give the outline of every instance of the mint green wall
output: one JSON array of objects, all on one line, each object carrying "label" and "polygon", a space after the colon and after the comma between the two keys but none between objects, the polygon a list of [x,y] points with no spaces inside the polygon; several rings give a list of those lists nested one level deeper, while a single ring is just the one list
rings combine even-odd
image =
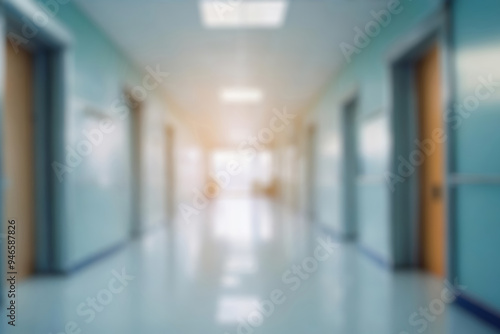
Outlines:
[{"label": "mint green wall", "polygon": [[[357,91],[359,101],[358,138],[361,169],[361,180],[358,184],[358,240],[360,244],[388,263],[392,261],[390,245],[389,216],[389,189],[384,180],[384,174],[388,169],[390,141],[388,130],[389,73],[387,63],[387,55],[392,46],[414,27],[440,7],[440,1],[401,1],[402,11],[399,15],[393,15],[390,24],[381,31],[360,54],[354,54],[351,63],[346,63],[314,110],[314,114],[319,128],[319,150],[317,178],[317,210],[319,222],[327,225],[341,235],[345,233],[347,229],[343,221],[341,161],[344,157],[342,146],[341,110],[343,101],[355,91]],[[352,40],[345,40],[346,43],[353,44]],[[358,26],[364,29],[364,24]]]},{"label": "mint green wall", "polygon": [[[132,186],[131,182],[130,147],[131,143],[130,130],[131,116],[122,120],[113,114],[113,102],[120,97],[125,86],[141,85],[143,74],[142,69],[136,67],[74,4],[61,5],[57,18],[73,37],[73,42],[69,54],[71,84],[69,90],[69,106],[66,123],[67,129],[66,133],[67,145],[74,148],[84,139],[83,130],[91,130],[97,126],[99,119],[84,109],[93,108],[111,116],[116,127],[110,134],[106,134],[102,143],[70,173],[65,175],[66,197],[66,218],[59,232],[62,250],[59,269],[68,270],[112,247],[125,241],[129,238],[132,227],[131,214]],[[150,97],[145,104],[143,119],[143,144],[142,151],[143,165],[149,166],[144,172],[150,178],[155,178],[155,183],[144,182],[144,192],[151,195],[141,203],[141,223],[145,228],[158,223],[165,219],[163,169],[164,171],[163,138],[163,121],[165,110],[161,104],[150,102]]]},{"label": "mint green wall", "polygon": [[[493,94],[487,99],[483,100],[475,110],[465,117],[455,132],[456,140],[456,160],[451,171],[459,178],[470,175],[477,181],[460,182],[455,186],[456,244],[456,275],[467,288],[466,294],[500,311],[500,268],[497,257],[500,252],[500,181],[500,67],[498,63],[500,56],[500,22],[497,17],[500,10],[500,2],[493,0],[481,0],[481,6],[470,0],[456,0],[453,7],[455,56],[456,102],[461,103],[470,96],[474,96],[476,88],[479,84],[478,77],[491,77],[498,83]],[[487,178],[496,179],[496,182],[487,181]]]},{"label": "mint green wall", "polygon": [[[388,51],[407,33],[420,22],[440,7],[439,1],[404,1],[405,9],[358,55],[354,55],[351,63],[344,66],[316,107],[312,115],[319,127],[320,143],[318,160],[317,205],[318,220],[341,234],[346,230],[342,217],[342,182],[341,165],[342,153],[341,101],[352,92],[357,90],[359,94],[359,111],[362,115],[359,120],[360,157],[364,178],[358,185],[359,243],[389,263],[392,261],[389,233],[389,191],[382,174],[389,169],[390,131],[388,127],[389,77],[387,58]],[[498,147],[500,143],[500,84],[491,97],[485,100],[453,130],[451,173],[456,183],[451,188],[452,236],[456,246],[451,256],[455,260],[452,275],[467,287],[466,294],[480,302],[500,311],[500,269],[495,256],[500,253],[500,156]],[[500,82],[500,22],[497,14],[500,10],[500,1],[487,0],[479,6],[475,2],[467,0],[455,0],[450,14],[453,20],[452,32],[454,39],[451,66],[454,77],[452,92],[457,103],[462,103],[468,96],[473,96],[479,83],[478,77],[493,75],[494,80]]]}]

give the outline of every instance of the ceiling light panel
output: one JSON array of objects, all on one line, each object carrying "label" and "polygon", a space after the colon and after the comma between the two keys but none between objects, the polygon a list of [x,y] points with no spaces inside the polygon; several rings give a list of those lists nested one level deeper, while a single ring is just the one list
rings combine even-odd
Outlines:
[{"label": "ceiling light panel", "polygon": [[262,101],[263,96],[262,92],[258,89],[254,88],[227,88],[222,90],[220,96],[223,101],[229,103],[254,103]]},{"label": "ceiling light panel", "polygon": [[284,22],[288,6],[288,2],[285,0],[253,1],[239,0],[200,0],[199,4],[199,8],[202,21],[205,27],[210,28],[278,28],[282,26]]}]

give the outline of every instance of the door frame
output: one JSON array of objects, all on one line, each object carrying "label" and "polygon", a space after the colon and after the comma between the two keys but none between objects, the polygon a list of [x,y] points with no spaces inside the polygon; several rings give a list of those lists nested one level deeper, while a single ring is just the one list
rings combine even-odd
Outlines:
[{"label": "door frame", "polygon": [[[64,229],[67,215],[65,201],[68,183],[57,178],[52,167],[52,162],[65,162],[66,124],[66,111],[68,107],[68,87],[70,80],[69,51],[72,44],[72,38],[62,26],[50,19],[43,25],[36,24],[35,19],[44,13],[35,3],[4,0],[0,9],[0,35],[4,37],[0,47],[0,76],[5,77],[6,65],[6,43],[13,33],[24,38],[22,30],[24,24],[30,24],[37,27],[38,32],[26,39],[23,47],[32,53],[34,61],[34,123],[33,127],[34,131],[35,215],[35,272],[59,272],[63,265]],[[0,86],[0,130],[3,123],[5,84],[1,79]],[[0,214],[2,221],[0,225],[4,232],[4,209],[5,187],[0,192]],[[0,173],[2,181],[6,182],[3,168],[3,139],[0,134]],[[0,239],[1,272],[3,272],[4,250],[3,239]]]},{"label": "door frame", "polygon": [[130,145],[131,177],[131,221],[130,236],[133,238],[139,237],[143,232],[142,217],[142,193],[143,187],[142,180],[143,134],[142,128],[143,128],[145,106],[143,101],[136,99],[132,93],[132,84],[124,88],[124,95],[127,100],[127,103],[131,117],[129,127],[131,141]]},{"label": "door frame", "polygon": [[[354,203],[348,201],[347,196],[348,189],[350,186],[346,177],[346,170],[349,164],[354,163],[359,172],[359,168],[357,160],[359,151],[353,152],[348,152],[345,150],[347,137],[346,128],[347,130],[347,121],[346,114],[350,105],[353,104],[357,104],[356,108],[358,112],[360,100],[359,95],[359,89],[357,86],[345,95],[340,105],[341,107],[341,121],[340,119],[342,138],[342,145],[343,163],[341,168],[342,182],[342,218],[344,223],[344,227],[341,236],[347,240],[354,240],[357,238],[358,230],[358,223],[359,219],[355,218],[355,225],[349,228],[347,218],[350,214],[356,216],[356,212],[355,208],[357,203],[357,180],[358,174],[354,175],[353,179],[354,187],[354,195],[353,197]],[[353,133],[350,134],[354,136],[354,144],[356,147],[358,143],[356,139],[357,132],[356,125],[360,115],[358,114],[353,119],[354,123],[351,124]],[[348,211],[353,211],[354,208],[354,213]]]},{"label": "door frame", "polygon": [[173,125],[167,124],[165,127],[165,144],[166,150],[165,154],[166,180],[166,192],[165,196],[166,202],[166,211],[167,223],[169,227],[172,227],[173,221],[175,217],[176,184],[175,151],[175,136],[176,130]]},{"label": "door frame", "polygon": [[307,158],[306,179],[307,177],[306,186],[307,187],[306,194],[307,199],[305,215],[311,223],[314,223],[316,218],[315,202],[316,186],[315,172],[316,166],[316,145],[318,132],[318,128],[316,123],[307,123],[306,128],[306,133],[307,149],[306,147]]},{"label": "door frame", "polygon": [[[434,46],[438,46],[440,50],[440,63],[442,83],[442,106],[443,118],[450,108],[452,99],[451,55],[450,24],[446,4],[442,9],[422,22],[398,43],[390,52],[387,58],[390,78],[389,121],[391,139],[389,175],[398,176],[399,156],[406,157],[417,147],[413,141],[417,136],[418,113],[415,89],[414,70],[416,62]],[[394,267],[416,267],[419,263],[419,219],[418,215],[419,201],[419,174],[415,172],[403,181],[391,188],[389,184],[391,232],[391,250]],[[449,124],[444,122],[443,129],[448,139],[442,144],[444,149],[443,188],[443,197],[445,212],[444,226],[445,230],[446,246],[444,250],[447,276],[452,278],[453,272],[453,245],[450,204],[449,173],[452,160],[452,138]]]}]

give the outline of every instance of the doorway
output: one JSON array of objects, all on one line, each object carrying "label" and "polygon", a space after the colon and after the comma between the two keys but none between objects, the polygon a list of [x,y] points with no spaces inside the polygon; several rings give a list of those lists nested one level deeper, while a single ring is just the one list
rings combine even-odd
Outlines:
[{"label": "doorway", "polygon": [[3,163],[4,177],[7,183],[4,193],[4,221],[15,220],[16,264],[17,278],[22,279],[32,275],[35,269],[35,171],[33,167],[35,163],[34,106],[34,65],[33,56],[29,51],[19,48],[15,50],[8,41],[6,47],[6,66],[4,112],[2,129],[3,135]]},{"label": "doorway", "polygon": [[348,102],[344,104],[342,119],[343,135],[343,148],[344,156],[342,169],[343,177],[343,190],[344,212],[344,223],[345,228],[343,237],[352,240],[356,238],[357,230],[357,187],[358,167],[357,122],[357,114],[358,103],[356,98],[351,98]]},{"label": "doorway", "polygon": [[[39,34],[20,44],[18,37],[23,35],[23,26],[37,24],[31,19],[36,5],[21,5],[16,2],[6,2],[2,8],[0,19],[3,24],[0,30],[4,37],[4,41],[1,45],[0,70],[3,70],[4,83],[0,96],[2,102],[0,106],[1,126],[0,146],[2,162],[0,170],[4,186],[1,193],[0,209],[3,225],[7,225],[6,219],[12,218],[16,219],[18,257],[16,270],[20,279],[27,277],[34,273],[64,271],[64,260],[62,227],[67,223],[66,200],[68,174],[62,166],[67,156],[65,124],[68,104],[67,89],[70,76],[68,51],[72,38],[63,27],[55,23],[48,26],[37,25]],[[3,246],[4,238],[0,252],[4,260],[7,248]],[[4,226],[0,232],[6,232]]]},{"label": "doorway", "polygon": [[448,255],[452,246],[448,237],[450,232],[446,213],[449,207],[447,184],[444,180],[450,167],[449,157],[451,153],[446,141],[450,133],[444,121],[446,115],[445,111],[450,101],[449,96],[444,94],[443,89],[451,84],[448,60],[446,16],[437,13],[418,26],[393,46],[388,55],[390,67],[391,88],[389,122],[391,137],[391,160],[388,172],[384,177],[390,195],[391,243],[392,263],[395,268],[418,267],[439,277],[444,277],[451,265]]},{"label": "doorway", "polygon": [[442,85],[440,63],[440,49],[436,44],[415,63],[415,80],[418,120],[418,141],[426,145],[422,150],[425,156],[419,168],[419,248],[419,263],[423,269],[439,277],[445,277],[445,206],[443,197],[444,177],[444,145],[442,141],[435,139],[436,130],[444,134],[442,112]]},{"label": "doorway", "polygon": [[130,155],[131,159],[131,183],[132,187],[131,198],[132,203],[131,210],[132,225],[131,230],[131,236],[136,237],[140,235],[142,230],[141,214],[142,186],[141,182],[142,176],[142,108],[142,103],[139,101],[133,98],[133,94],[128,90],[125,91],[125,96],[130,107],[131,119],[130,125],[131,143],[131,151]]},{"label": "doorway", "polygon": [[316,178],[315,172],[316,164],[315,166],[316,152],[316,127],[314,124],[310,124],[307,128],[306,132],[307,138],[307,143],[306,152],[307,156],[306,181],[306,217],[311,221],[309,222],[314,223],[315,217],[315,176]]}]

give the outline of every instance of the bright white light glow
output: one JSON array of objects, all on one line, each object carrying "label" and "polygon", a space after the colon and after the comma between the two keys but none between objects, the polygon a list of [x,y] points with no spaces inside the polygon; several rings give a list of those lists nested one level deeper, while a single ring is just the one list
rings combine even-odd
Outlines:
[{"label": "bright white light glow", "polygon": [[253,257],[242,255],[237,255],[227,260],[224,267],[225,271],[232,273],[243,274],[248,274],[255,273],[257,270],[255,259]]},{"label": "bright white light glow", "polygon": [[217,322],[222,324],[226,324],[237,323],[240,318],[246,318],[249,314],[258,309],[259,304],[259,300],[254,296],[224,296],[218,300],[218,304],[216,318]]},{"label": "bright white light glow", "polygon": [[222,90],[221,94],[221,98],[224,102],[233,103],[253,103],[261,101],[263,96],[262,92],[260,90],[253,88],[228,88]]},{"label": "bright white light glow", "polygon": [[284,0],[252,1],[240,0],[228,1],[214,0],[200,0],[199,5],[200,14],[205,27],[210,28],[237,28],[241,27],[254,28],[277,28],[283,25],[288,5],[288,1]]},{"label": "bright white light glow", "polygon": [[239,285],[240,284],[240,280],[238,277],[234,276],[224,276],[221,282],[222,286],[229,288],[233,288]]}]

